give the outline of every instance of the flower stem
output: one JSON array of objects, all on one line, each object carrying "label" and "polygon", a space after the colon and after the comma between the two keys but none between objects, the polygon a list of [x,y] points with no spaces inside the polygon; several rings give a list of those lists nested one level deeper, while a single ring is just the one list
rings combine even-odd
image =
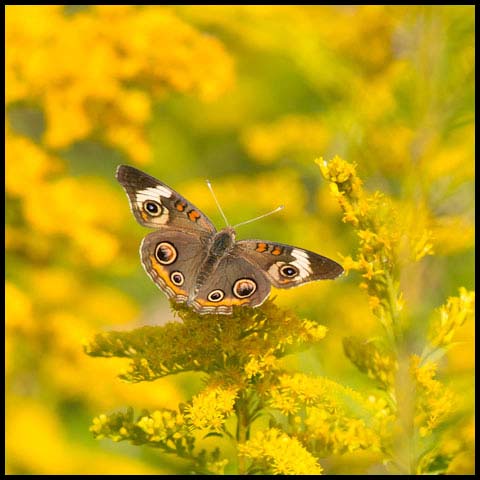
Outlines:
[{"label": "flower stem", "polygon": [[[239,396],[235,404],[235,409],[237,417],[237,427],[236,436],[237,444],[244,444],[248,440],[249,434],[249,426],[248,403],[248,399],[245,391],[240,391]],[[246,464],[244,456],[240,455],[238,458],[238,475],[246,475]]]},{"label": "flower stem", "polygon": [[408,353],[401,349],[397,358],[398,364],[398,370],[395,381],[395,396],[396,400],[398,428],[395,443],[397,452],[396,453],[397,458],[400,458],[407,471],[401,472],[405,474],[415,474],[415,438],[414,433],[415,387],[409,368],[409,358]]}]

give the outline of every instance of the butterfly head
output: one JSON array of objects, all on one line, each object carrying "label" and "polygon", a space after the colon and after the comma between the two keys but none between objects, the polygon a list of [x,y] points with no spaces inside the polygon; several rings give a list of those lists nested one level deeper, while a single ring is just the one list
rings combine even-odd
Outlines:
[{"label": "butterfly head", "polygon": [[211,253],[215,255],[221,255],[226,252],[230,251],[233,247],[235,243],[235,235],[236,233],[233,227],[226,227],[218,232],[213,239],[211,250]]}]

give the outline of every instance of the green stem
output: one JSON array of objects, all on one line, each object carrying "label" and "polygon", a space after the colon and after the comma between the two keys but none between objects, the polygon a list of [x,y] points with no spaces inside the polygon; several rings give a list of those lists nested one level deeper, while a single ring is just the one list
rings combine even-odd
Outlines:
[{"label": "green stem", "polygon": [[400,319],[400,313],[397,306],[398,290],[395,286],[394,281],[390,275],[386,276],[387,293],[387,297],[389,309],[389,313],[391,325],[392,330],[391,335],[394,341],[394,346],[397,352],[402,349],[403,337],[403,333],[401,328]]},{"label": "green stem", "polygon": [[[236,436],[237,444],[243,444],[248,440],[249,436],[249,426],[248,403],[248,398],[245,391],[241,391],[239,397],[236,402],[235,409],[237,417],[237,427]],[[246,475],[246,462],[244,456],[238,456],[238,475]]]},{"label": "green stem", "polygon": [[410,372],[410,352],[403,333],[397,301],[398,297],[398,289],[391,275],[386,275],[386,282],[387,318],[390,317],[388,322],[387,335],[392,343],[393,350],[396,356],[398,368],[395,378],[395,383],[393,391],[393,396],[397,414],[398,429],[394,441],[395,457],[399,466],[403,466],[401,474],[415,474],[416,466],[416,446],[414,422],[415,410],[415,384]]},{"label": "green stem", "polygon": [[398,431],[397,438],[395,438],[396,450],[396,455],[401,461],[401,463],[409,470],[402,473],[407,474],[415,474],[415,443],[414,426],[415,404],[415,385],[410,373],[408,352],[403,349],[401,349],[397,358],[398,364],[398,370],[395,381],[395,392],[397,411]]}]

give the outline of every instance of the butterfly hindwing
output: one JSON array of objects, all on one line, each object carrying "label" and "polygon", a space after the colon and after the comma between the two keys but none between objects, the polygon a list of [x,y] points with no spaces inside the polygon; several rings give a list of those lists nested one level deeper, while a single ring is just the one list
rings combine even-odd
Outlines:
[{"label": "butterfly hindwing", "polygon": [[221,259],[215,269],[204,283],[199,288],[192,300],[192,305],[200,314],[213,313],[231,314],[234,306],[244,306],[255,307],[261,305],[269,295],[271,287],[269,279],[262,270],[240,256],[229,254]]},{"label": "butterfly hindwing", "polygon": [[190,292],[194,290],[197,274],[206,250],[203,240],[197,235],[168,228],[162,228],[146,236],[142,242],[140,249],[141,259],[146,272],[158,287],[169,297],[180,303],[187,301]]}]

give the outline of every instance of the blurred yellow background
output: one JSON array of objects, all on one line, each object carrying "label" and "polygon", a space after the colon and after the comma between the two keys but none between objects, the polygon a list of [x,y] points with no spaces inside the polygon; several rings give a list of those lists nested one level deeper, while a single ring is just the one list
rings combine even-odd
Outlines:
[{"label": "blurred yellow background", "polygon": [[[172,319],[167,300],[144,273],[138,255],[139,242],[148,231],[135,224],[124,193],[114,176],[118,163],[132,164],[167,183],[205,212],[220,229],[224,225],[204,181],[210,179],[225,213],[233,225],[285,204],[283,212],[238,229],[237,238],[259,238],[302,246],[339,261],[355,249],[356,241],[313,160],[339,155],[356,164],[368,190],[380,189],[412,215],[423,213],[434,236],[434,254],[403,273],[403,289],[411,326],[412,348],[424,338],[431,312],[462,286],[474,290],[474,6],[6,6],[6,457],[8,474],[181,473],[186,467],[164,454],[121,443],[94,440],[88,429],[93,416],[129,405],[136,409],[172,407],[192,397],[201,383],[201,375],[181,375],[135,385],[120,382],[116,376],[126,363],[116,359],[94,359],[83,354],[82,343],[97,331],[163,323]],[[360,279],[353,274],[335,281],[317,283],[278,293],[277,303],[328,326],[329,332],[321,348],[289,357],[291,369],[325,376],[365,391],[372,386],[343,355],[342,338],[347,335],[375,336],[380,330],[358,285]],[[441,369],[450,386],[461,394],[465,420],[459,426],[459,439],[473,443],[473,323],[465,324]],[[367,454],[331,460],[330,473],[367,472],[372,461]],[[457,471],[468,470],[474,459],[467,457]]]}]

